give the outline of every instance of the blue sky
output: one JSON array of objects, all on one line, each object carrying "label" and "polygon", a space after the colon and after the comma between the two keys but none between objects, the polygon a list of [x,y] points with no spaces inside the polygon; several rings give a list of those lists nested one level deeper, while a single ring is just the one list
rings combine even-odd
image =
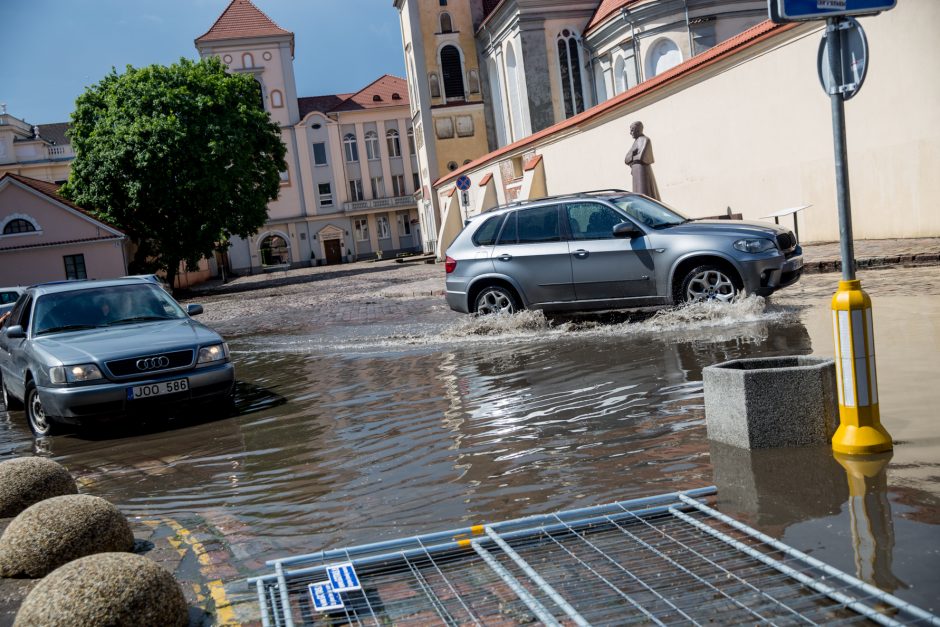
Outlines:
[{"label": "blue sky", "polygon": [[[170,64],[181,57],[198,58],[193,40],[205,32],[228,5],[230,0],[0,0],[0,14],[5,27],[0,42],[0,102],[6,102],[8,112],[33,124],[67,121],[75,99],[89,85],[97,82],[114,66],[121,70],[127,65]],[[356,91],[384,73],[405,76],[398,15],[390,0],[251,0],[280,26],[295,33],[295,76],[299,97]]]}]

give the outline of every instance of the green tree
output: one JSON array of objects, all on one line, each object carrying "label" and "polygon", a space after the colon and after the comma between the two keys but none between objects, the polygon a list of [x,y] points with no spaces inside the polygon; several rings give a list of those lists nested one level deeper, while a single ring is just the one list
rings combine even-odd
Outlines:
[{"label": "green tree", "polygon": [[195,62],[184,58],[170,66],[154,65],[138,69],[128,66],[123,75],[114,70],[78,97],[69,134],[76,156],[62,194],[125,231],[138,247],[132,266],[135,272],[163,269],[172,286],[182,261],[193,271],[200,258],[211,255],[214,249],[234,235],[246,238],[257,232],[267,219],[267,203],[279,196],[280,172],[286,170],[285,149],[278,126],[263,109],[259,84],[248,74],[229,74],[222,63],[213,57]]}]

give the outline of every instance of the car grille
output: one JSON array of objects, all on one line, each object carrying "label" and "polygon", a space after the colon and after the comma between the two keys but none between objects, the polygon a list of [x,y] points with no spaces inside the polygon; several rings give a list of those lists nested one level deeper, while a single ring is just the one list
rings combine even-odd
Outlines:
[{"label": "car grille", "polygon": [[[107,369],[116,377],[128,377],[137,376],[141,377],[162,372],[191,366],[193,362],[194,352],[191,348],[186,350],[177,351],[153,355],[148,355],[106,362]],[[138,361],[150,360],[145,368],[138,367]]]},{"label": "car grille", "polygon": [[788,252],[796,246],[796,239],[793,232],[786,232],[788,233],[778,234],[776,238],[779,249],[784,252]]}]

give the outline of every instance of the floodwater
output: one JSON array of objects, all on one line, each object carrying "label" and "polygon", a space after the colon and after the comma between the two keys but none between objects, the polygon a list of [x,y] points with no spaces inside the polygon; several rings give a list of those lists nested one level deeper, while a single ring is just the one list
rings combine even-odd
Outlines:
[{"label": "floodwater", "polygon": [[940,268],[872,272],[882,419],[896,441],[894,456],[860,465],[840,464],[827,448],[750,452],[709,443],[705,436],[702,367],[738,357],[804,354],[833,355],[828,305],[836,275],[804,278],[800,288],[769,303],[753,298],[729,307],[705,305],[654,314],[552,319],[530,312],[497,322],[436,315],[395,326],[335,326],[313,336],[272,335],[236,337],[231,343],[237,371],[239,416],[220,420],[180,419],[117,434],[85,433],[33,442],[21,413],[0,414],[0,458],[39,453],[63,462],[78,478],[83,491],[112,500],[127,514],[144,520],[194,515],[229,541],[234,554],[257,560],[713,484],[718,485],[718,508],[845,570],[924,607],[940,610],[940,439],[935,378],[940,365]]}]

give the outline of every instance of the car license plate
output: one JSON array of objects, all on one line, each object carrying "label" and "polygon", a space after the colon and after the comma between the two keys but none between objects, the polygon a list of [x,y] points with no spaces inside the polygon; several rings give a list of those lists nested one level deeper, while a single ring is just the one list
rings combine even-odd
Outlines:
[{"label": "car license plate", "polygon": [[781,270],[785,272],[795,271],[803,266],[803,257],[799,256],[791,259],[786,262]]},{"label": "car license plate", "polygon": [[188,379],[184,378],[175,380],[131,387],[127,389],[127,396],[128,400],[133,400],[153,397],[183,392],[189,390]]}]

